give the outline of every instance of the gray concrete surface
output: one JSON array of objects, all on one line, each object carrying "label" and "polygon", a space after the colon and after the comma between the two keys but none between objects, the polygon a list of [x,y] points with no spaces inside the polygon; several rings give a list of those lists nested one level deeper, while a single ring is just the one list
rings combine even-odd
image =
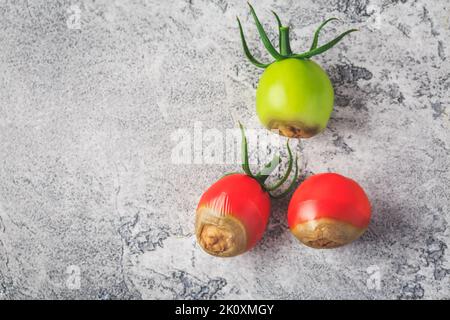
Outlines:
[{"label": "gray concrete surface", "polygon": [[275,9],[292,27],[292,47],[307,49],[315,27],[326,17],[337,16],[344,21],[328,26],[322,39],[327,39],[352,26],[360,29],[327,53],[315,59],[329,72],[336,90],[335,110],[326,132],[297,144],[304,175],[333,170],[357,179],[366,190],[373,204],[373,220],[367,233],[357,242],[337,250],[319,251],[300,245],[288,231],[285,219],[287,200],[275,201],[271,221],[262,242],[249,253],[233,259],[217,259],[204,254],[196,244],[193,229],[195,207],[202,192],[223,173],[239,167],[231,164],[176,164],[171,158],[174,133],[183,128],[191,133],[196,122],[206,128],[230,129],[238,118],[250,128],[260,128],[254,105],[256,83],[261,72],[244,60],[234,16],[241,16],[254,55],[267,57],[257,37],[245,1],[202,0],[182,1],[12,1],[0,0],[0,299],[56,299],[73,298],[104,299],[218,299],[225,298],[328,299],[332,298],[379,299],[450,299],[450,193],[450,134],[449,108],[450,40],[449,4],[447,0],[433,1],[418,0],[392,1],[358,0],[332,1],[258,1],[254,7],[274,38],[274,21],[269,9]]}]

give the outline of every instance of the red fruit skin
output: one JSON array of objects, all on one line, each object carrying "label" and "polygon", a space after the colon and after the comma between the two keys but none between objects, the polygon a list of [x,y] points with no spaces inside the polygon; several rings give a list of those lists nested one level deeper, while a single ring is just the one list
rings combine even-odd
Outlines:
[{"label": "red fruit skin", "polygon": [[315,175],[305,180],[294,193],[291,200],[288,211],[288,223],[291,228],[300,223],[321,218],[331,218],[350,223],[359,228],[365,228],[369,223],[371,215],[371,208],[369,200],[364,191],[355,181],[335,173],[325,173]]},{"label": "red fruit skin", "polygon": [[[341,222],[345,223],[350,225],[349,229],[356,234],[357,230],[361,230],[361,235],[367,227],[370,221],[371,215],[371,206],[368,197],[362,188],[353,180],[335,173],[324,173],[312,176],[305,180],[294,193],[291,199],[288,210],[288,224],[293,233],[296,227],[304,225],[311,221],[327,221],[327,226],[328,230]],[[303,242],[302,235],[296,234],[297,237]],[[317,234],[324,233],[318,229]],[[335,242],[333,246],[339,246]]]},{"label": "red fruit skin", "polygon": [[197,213],[201,207],[208,207],[213,209],[218,216],[232,216],[242,223],[246,231],[247,237],[247,243],[246,250],[251,249],[262,237],[266,228],[269,219],[271,203],[269,194],[263,190],[259,183],[255,179],[243,174],[232,174],[222,178],[209,187],[202,196],[197,207]]}]

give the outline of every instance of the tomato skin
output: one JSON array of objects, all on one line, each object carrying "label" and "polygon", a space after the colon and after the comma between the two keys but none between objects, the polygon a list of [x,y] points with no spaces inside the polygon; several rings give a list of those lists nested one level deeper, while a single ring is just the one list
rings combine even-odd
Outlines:
[{"label": "tomato skin", "polygon": [[327,74],[318,64],[311,60],[302,60],[290,58],[272,63],[264,72],[260,79],[256,94],[256,103],[257,113],[262,124],[269,129],[279,129],[280,134],[291,137],[301,137],[305,138],[313,136],[325,128],[332,112],[334,101],[334,91],[330,80]]},{"label": "tomato skin", "polygon": [[354,181],[341,175],[334,173],[325,173],[315,175],[305,180],[298,188],[293,195],[289,207],[288,223],[290,227],[303,222],[324,217],[330,217],[350,223],[361,228],[367,227],[370,220],[371,213],[370,203],[363,189]]},{"label": "tomato skin", "polygon": [[[300,241],[304,240],[302,225],[308,225],[310,222],[323,220],[326,226],[322,226],[318,223],[312,224],[314,228],[322,228],[322,235],[324,229],[334,235],[341,234],[337,237],[344,237],[346,241],[352,241],[363,233],[369,224],[371,216],[371,206],[368,197],[362,188],[354,181],[341,175],[333,173],[324,173],[315,175],[305,180],[294,193],[291,199],[288,210],[288,225]],[[314,247],[314,231],[309,230],[308,240]],[[334,239],[333,246],[343,245],[344,240],[340,239]],[[345,232],[355,233],[347,236]],[[338,229],[344,227],[344,231]],[[318,237],[321,232],[317,231]],[[329,230],[334,228],[337,230]],[[316,246],[320,247],[320,243]]]},{"label": "tomato skin", "polygon": [[[210,254],[222,256],[233,256],[244,252],[252,248],[262,237],[266,228],[269,219],[271,203],[269,194],[263,190],[261,186],[255,179],[243,174],[233,174],[224,177],[216,182],[205,191],[200,200],[197,209],[196,232],[199,243],[202,244],[202,231],[205,225],[212,223],[219,228],[223,227],[232,233],[242,232],[233,226],[229,226],[230,219],[241,225],[245,233],[245,243],[243,247],[225,252],[213,252],[202,247]],[[206,214],[218,218],[214,220],[209,219],[207,223],[203,216],[206,208],[208,210]],[[241,235],[233,235],[237,237]]]}]

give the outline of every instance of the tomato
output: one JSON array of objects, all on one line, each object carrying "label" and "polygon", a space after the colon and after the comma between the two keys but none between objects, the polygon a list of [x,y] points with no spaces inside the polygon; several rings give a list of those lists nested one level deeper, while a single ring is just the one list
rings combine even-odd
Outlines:
[{"label": "tomato", "polygon": [[355,181],[335,173],[325,173],[312,176],[305,180],[293,194],[288,209],[288,224],[293,234],[303,243],[314,248],[331,248],[338,247],[353,241],[361,236],[367,228],[371,217],[371,205],[365,192]]},{"label": "tomato", "polygon": [[234,256],[242,253],[250,249],[261,239],[267,225],[269,217],[271,203],[269,194],[263,190],[258,181],[244,174],[233,174],[220,179],[215,183],[205,192],[201,198],[197,208],[196,225],[196,234],[198,242],[205,251],[211,254],[219,256]]},{"label": "tomato", "polygon": [[245,174],[234,173],[221,178],[207,189],[200,199],[196,212],[195,232],[198,244],[209,254],[222,257],[232,257],[250,250],[262,237],[268,222],[271,204],[271,198],[279,198],[289,194],[296,184],[298,173],[297,158],[295,162],[295,171],[293,180],[286,190],[276,195],[272,193],[281,187],[290,175],[293,164],[293,156],[288,143],[287,146],[289,158],[288,166],[285,173],[281,179],[273,185],[267,185],[266,180],[281,161],[277,155],[257,174],[252,173],[249,166],[247,144],[244,130],[241,124],[242,138],[242,167]]},{"label": "tomato", "polygon": [[264,126],[288,137],[309,138],[325,129],[333,109],[334,95],[332,84],[326,72],[310,58],[326,51],[333,47],[347,35],[357,29],[352,29],[342,33],[334,39],[323,45],[318,46],[319,34],[323,27],[328,23],[337,19],[331,18],[323,22],[316,30],[310,49],[305,52],[297,54],[293,53],[290,46],[289,33],[289,26],[283,26],[277,14],[273,12],[278,23],[279,37],[279,50],[274,47],[261,24],[252,6],[249,6],[260,37],[265,47],[275,61],[270,63],[263,63],[257,60],[250,52],[245,39],[241,23],[237,19],[244,52],[249,61],[257,67],[266,69],[260,79],[256,94],[256,105],[258,117]]},{"label": "tomato", "polygon": [[312,137],[325,128],[332,112],[334,95],[332,85],[326,73],[318,64],[311,60],[285,59],[271,64],[264,72],[259,82],[256,94],[257,113],[262,124],[269,129],[278,129],[282,135],[293,137]]}]

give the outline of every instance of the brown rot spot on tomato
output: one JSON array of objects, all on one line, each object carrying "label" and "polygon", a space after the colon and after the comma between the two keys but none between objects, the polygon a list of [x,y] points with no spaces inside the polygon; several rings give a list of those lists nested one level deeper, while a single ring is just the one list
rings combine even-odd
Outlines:
[{"label": "brown rot spot on tomato", "polygon": [[321,249],[335,248],[351,242],[357,239],[365,232],[366,228],[357,228],[348,223],[332,219],[323,218],[318,220],[314,220],[298,224],[292,229],[292,233],[296,236],[296,238],[309,247]]},{"label": "brown rot spot on tomato", "polygon": [[234,237],[233,233],[228,230],[211,225],[204,225],[201,232],[200,237],[200,242],[205,249],[212,252],[219,254],[229,250],[230,248],[234,247]]},{"label": "brown rot spot on tomato", "polygon": [[268,127],[272,130],[278,130],[281,135],[291,138],[309,138],[317,134],[321,131],[320,127],[316,126],[312,127],[305,125],[300,122],[284,121],[274,120],[269,123]]},{"label": "brown rot spot on tomato", "polygon": [[196,236],[199,244],[206,252],[212,255],[224,257],[230,257],[238,255],[245,251],[247,242],[246,231],[243,225],[236,219],[231,216],[218,216],[213,210],[206,208],[198,209],[196,225]]}]

